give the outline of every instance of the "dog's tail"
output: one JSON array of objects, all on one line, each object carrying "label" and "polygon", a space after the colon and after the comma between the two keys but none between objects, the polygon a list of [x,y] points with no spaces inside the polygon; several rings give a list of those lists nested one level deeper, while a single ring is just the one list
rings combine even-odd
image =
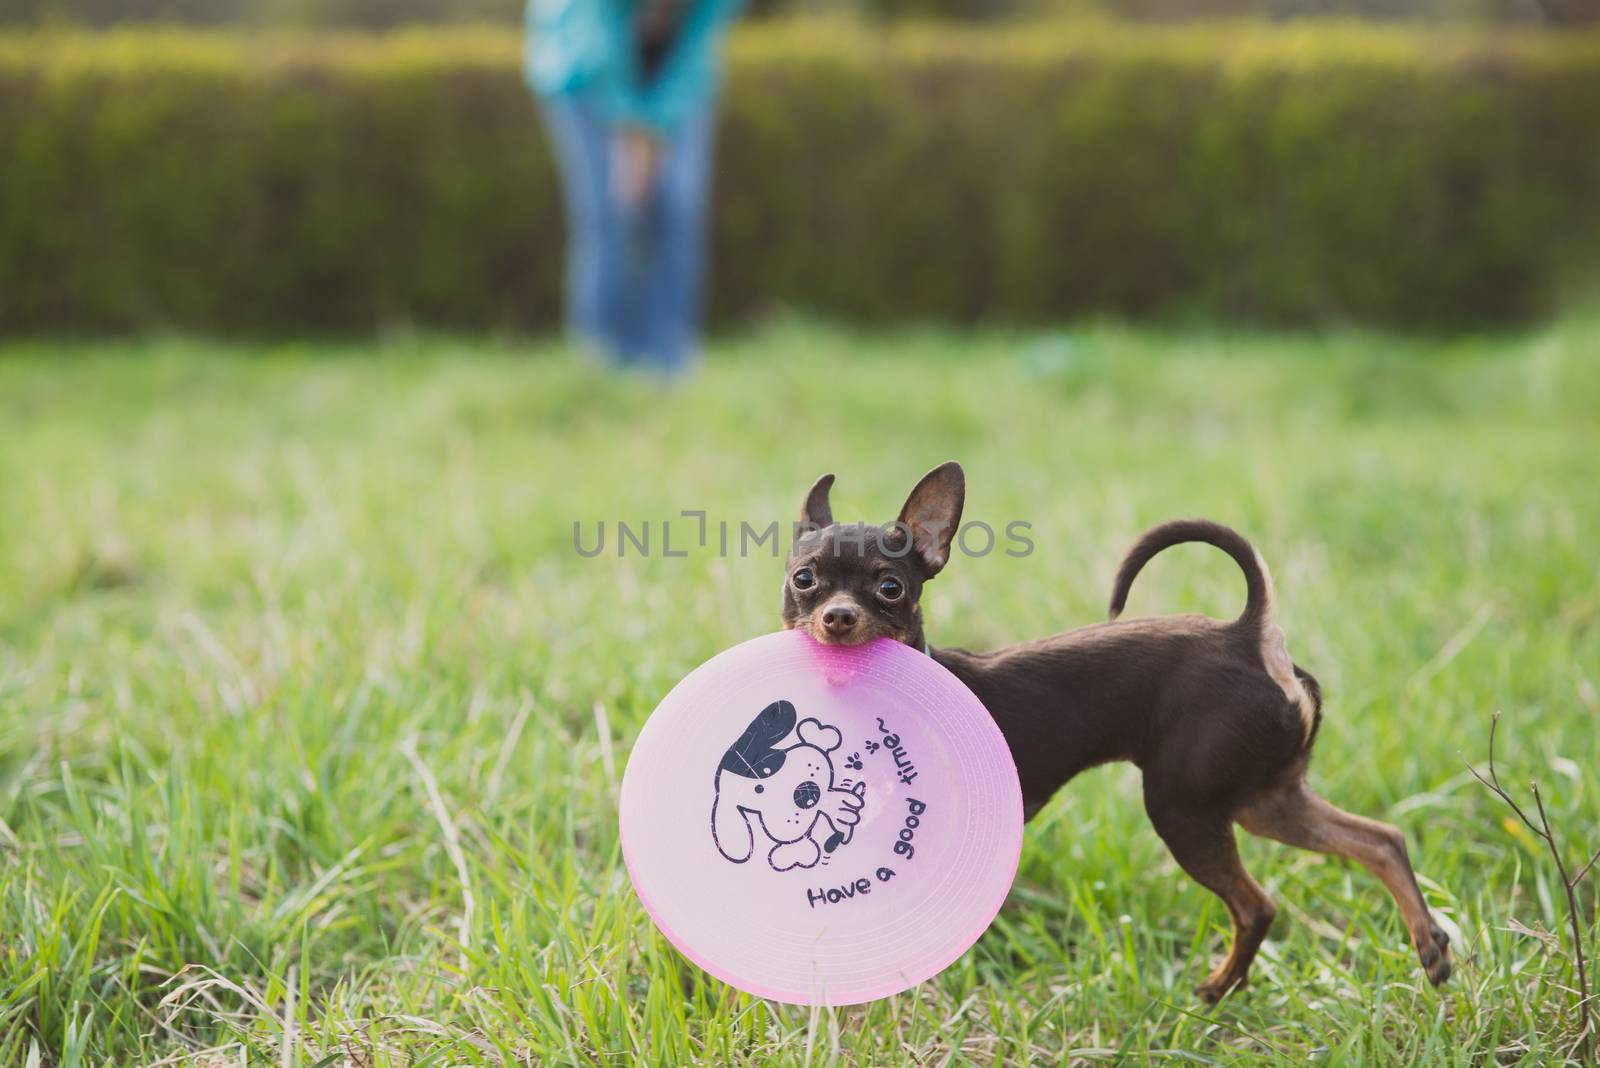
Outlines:
[{"label": "dog's tail", "polygon": [[1265,565],[1248,540],[1229,527],[1204,519],[1185,519],[1166,522],[1147,531],[1126,555],[1118,570],[1109,606],[1109,618],[1116,619],[1124,608],[1132,582],[1146,563],[1164,549],[1187,542],[1203,542],[1223,550],[1236,562],[1245,575],[1247,586],[1246,605],[1236,624],[1256,631],[1272,615],[1274,596],[1271,580]]},{"label": "dog's tail", "polygon": [[1247,595],[1245,608],[1233,625],[1258,644],[1264,669],[1296,707],[1303,727],[1302,749],[1310,749],[1322,717],[1320,688],[1314,678],[1294,665],[1275,617],[1275,597],[1270,575],[1264,561],[1247,540],[1231,528],[1207,520],[1191,519],[1168,522],[1148,530],[1127,554],[1118,571],[1109,607],[1110,618],[1114,619],[1122,612],[1133,580],[1148,561],[1164,549],[1187,542],[1203,542],[1224,550],[1238,565],[1246,577]]}]

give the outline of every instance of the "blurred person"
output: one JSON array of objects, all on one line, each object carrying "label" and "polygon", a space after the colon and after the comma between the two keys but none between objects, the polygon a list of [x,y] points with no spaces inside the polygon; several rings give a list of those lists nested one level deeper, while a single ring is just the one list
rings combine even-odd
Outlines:
[{"label": "blurred person", "polygon": [[567,223],[566,316],[569,329],[612,363],[646,368],[671,377],[690,368],[697,352],[705,258],[705,237],[721,41],[743,0],[528,0],[525,75],[539,102],[563,187]]}]

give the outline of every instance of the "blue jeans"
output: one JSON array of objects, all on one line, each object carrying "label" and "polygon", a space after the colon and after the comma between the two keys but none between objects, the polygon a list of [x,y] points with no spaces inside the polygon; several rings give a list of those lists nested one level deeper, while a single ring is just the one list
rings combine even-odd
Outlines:
[{"label": "blue jeans", "polygon": [[616,364],[642,367],[668,376],[688,369],[694,357],[698,341],[714,114],[711,101],[689,116],[667,143],[654,187],[638,206],[630,209],[613,193],[612,162],[615,130],[595,105],[579,96],[543,98],[542,110],[560,174],[567,217],[566,313],[569,329]]}]

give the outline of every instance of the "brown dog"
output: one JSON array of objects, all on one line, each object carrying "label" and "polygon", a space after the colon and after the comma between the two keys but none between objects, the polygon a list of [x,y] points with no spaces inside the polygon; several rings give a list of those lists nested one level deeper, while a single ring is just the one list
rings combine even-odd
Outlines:
[{"label": "brown dog", "polygon": [[[785,627],[802,629],[821,642],[855,644],[886,636],[925,651],[972,688],[1009,741],[1029,818],[1066,782],[1087,768],[1118,759],[1132,762],[1143,771],[1145,808],[1155,828],[1185,872],[1223,899],[1232,917],[1235,938],[1227,957],[1197,989],[1211,1003],[1246,983],[1249,967],[1273,920],[1276,907],[1240,863],[1233,823],[1258,836],[1356,860],[1377,875],[1395,898],[1429,980],[1441,984],[1451,972],[1448,938],[1429,917],[1399,829],[1339,810],[1312,791],[1304,777],[1322,714],[1318,682],[1290,660],[1275,614],[1273,589],[1266,566],[1248,542],[1230,528],[1199,519],[1170,522],[1148,531],[1129,552],[1116,576],[1108,621],[988,653],[926,647],[919,601],[922,588],[947,562],[964,503],[964,472],[952,461],[933,470],[916,485],[894,525],[834,524],[828,497],[834,476],[821,477],[808,494],[787,566],[782,613]],[[1135,575],[1161,549],[1196,540],[1228,552],[1246,574],[1247,596],[1244,612],[1233,622],[1189,615],[1117,621]]]}]

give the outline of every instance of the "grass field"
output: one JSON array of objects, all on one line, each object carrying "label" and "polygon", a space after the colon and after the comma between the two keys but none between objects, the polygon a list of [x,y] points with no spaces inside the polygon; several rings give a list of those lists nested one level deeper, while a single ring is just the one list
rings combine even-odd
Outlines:
[{"label": "grass field", "polygon": [[[379,345],[11,343],[0,364],[0,1064],[121,1064],[901,1064],[1171,1061],[1375,1065],[1559,1062],[1578,1034],[1565,1005],[1573,971],[1539,931],[1565,931],[1561,891],[1547,855],[1466,772],[1502,711],[1498,762],[1509,784],[1538,778],[1573,863],[1600,845],[1600,482],[1600,318],[1469,340],[1151,331],[1100,325],[1049,335],[905,333],[867,338],[792,322],[720,346],[698,379],[673,389],[607,377],[556,349],[501,342],[398,338]],[[1425,985],[1391,901],[1372,877],[1348,864],[1249,840],[1245,859],[1281,909],[1248,991],[1207,1009],[1190,994],[1227,939],[1225,910],[1179,872],[1144,819],[1133,768],[1103,768],[1075,780],[1029,828],[1016,890],[990,931],[956,966],[916,991],[857,1010],[809,1012],[762,1003],[705,978],[654,931],[623,875],[616,834],[617,780],[640,724],[676,678],[719,649],[775,627],[782,565],[768,554],[580,558],[572,523],[657,520],[704,508],[713,522],[789,520],[816,474],[837,470],[836,514],[887,520],[924,469],[953,456],[968,466],[968,518],[1032,523],[1034,554],[957,559],[927,594],[934,643],[988,646],[1100,619],[1118,556],[1144,526],[1175,515],[1207,514],[1247,531],[1274,567],[1292,653],[1321,679],[1329,701],[1312,780],[1339,804],[1398,823],[1459,956],[1455,980],[1438,992]],[[1221,553],[1194,546],[1161,557],[1136,587],[1131,612],[1238,612],[1243,584]],[[1589,951],[1600,955],[1594,876],[1580,897]]]}]

